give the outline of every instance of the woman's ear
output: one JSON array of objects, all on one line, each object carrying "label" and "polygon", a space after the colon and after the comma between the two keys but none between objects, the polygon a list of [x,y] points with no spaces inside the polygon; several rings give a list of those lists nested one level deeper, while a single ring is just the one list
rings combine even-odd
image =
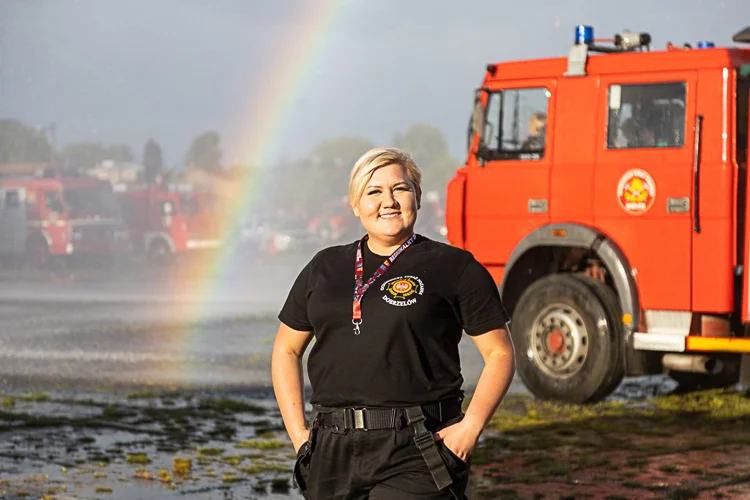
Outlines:
[{"label": "woman's ear", "polygon": [[355,217],[359,218],[360,216],[359,208],[355,206],[352,206],[353,214],[354,212]]}]

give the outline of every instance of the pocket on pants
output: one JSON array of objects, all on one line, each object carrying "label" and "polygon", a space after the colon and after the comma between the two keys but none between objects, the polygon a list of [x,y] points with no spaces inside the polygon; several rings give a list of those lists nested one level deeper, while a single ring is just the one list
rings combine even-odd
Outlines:
[{"label": "pocket on pants", "polygon": [[469,478],[471,457],[465,462],[458,457],[455,453],[446,446],[442,440],[436,442],[438,451],[442,457],[448,471],[453,481],[449,489],[453,491],[457,498],[461,498],[467,489]]},{"label": "pocket on pants", "polygon": [[451,450],[446,446],[442,440],[437,442],[439,452],[440,452],[443,457],[446,464],[450,470],[460,471],[469,467],[468,462],[464,461],[460,458]]},{"label": "pocket on pants", "polygon": [[294,483],[301,491],[305,491],[307,488],[307,481],[310,467],[311,449],[310,440],[304,442],[298,451],[293,470],[293,477]]}]

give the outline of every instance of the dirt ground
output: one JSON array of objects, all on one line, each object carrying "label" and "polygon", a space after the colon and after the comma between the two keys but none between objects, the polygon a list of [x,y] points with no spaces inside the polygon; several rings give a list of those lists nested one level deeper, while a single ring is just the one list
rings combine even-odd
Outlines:
[{"label": "dirt ground", "polygon": [[661,396],[632,401],[615,401],[584,407],[537,402],[525,395],[513,395],[505,400],[473,457],[474,482],[472,498],[539,499],[687,499],[750,498],[750,393],[733,389],[696,392],[684,395]]}]

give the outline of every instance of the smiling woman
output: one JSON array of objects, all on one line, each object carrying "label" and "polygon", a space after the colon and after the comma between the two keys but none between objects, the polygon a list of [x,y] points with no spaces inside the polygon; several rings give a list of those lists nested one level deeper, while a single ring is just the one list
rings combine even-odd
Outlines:
[{"label": "smiling woman", "polygon": [[[298,453],[293,475],[306,498],[465,498],[472,449],[510,384],[514,370],[513,347],[507,331],[508,318],[491,275],[467,252],[413,233],[421,200],[421,171],[408,154],[395,148],[379,148],[366,152],[354,165],[349,178],[349,201],[367,234],[361,240],[320,250],[299,274],[279,315],[280,323],[272,356],[273,386],[286,429]],[[472,400],[464,414],[461,370],[458,346],[464,330],[474,341],[485,363]],[[313,336],[317,339],[308,359],[313,409],[309,423],[305,422],[301,359]]]},{"label": "smiling woman", "polygon": [[397,150],[389,149],[373,149],[358,160],[351,172],[349,197],[355,216],[359,218],[369,237],[367,244],[375,254],[389,255],[411,236],[421,202],[421,172],[411,158]]}]

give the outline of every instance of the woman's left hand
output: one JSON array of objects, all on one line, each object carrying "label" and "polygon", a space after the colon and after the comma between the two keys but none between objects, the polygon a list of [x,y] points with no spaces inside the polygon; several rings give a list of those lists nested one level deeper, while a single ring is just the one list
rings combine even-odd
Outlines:
[{"label": "woman's left hand", "polygon": [[462,421],[444,428],[435,433],[435,439],[438,441],[443,441],[445,446],[464,462],[467,461],[475,446],[479,436],[474,427],[465,419]]}]

